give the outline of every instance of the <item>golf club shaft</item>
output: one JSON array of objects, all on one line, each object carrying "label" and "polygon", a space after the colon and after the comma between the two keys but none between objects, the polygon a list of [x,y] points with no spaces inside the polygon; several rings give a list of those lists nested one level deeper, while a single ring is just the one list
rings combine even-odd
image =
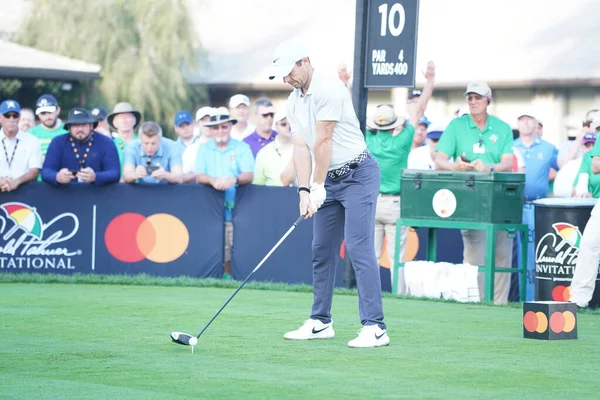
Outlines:
[{"label": "golf club shaft", "polygon": [[288,230],[259,263],[245,279],[212,318],[205,326],[196,337],[199,338],[222,311],[241,289],[246,283],[271,255],[280,245],[291,233],[301,221],[306,217],[300,216]]}]

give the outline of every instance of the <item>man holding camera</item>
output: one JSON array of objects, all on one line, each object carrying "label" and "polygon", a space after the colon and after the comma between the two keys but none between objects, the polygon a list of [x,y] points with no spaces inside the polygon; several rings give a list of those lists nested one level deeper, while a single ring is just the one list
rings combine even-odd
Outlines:
[{"label": "man holding camera", "polygon": [[42,170],[42,180],[53,185],[67,184],[73,181],[101,185],[105,185],[119,182],[120,168],[117,150],[112,139],[93,131],[97,124],[97,119],[85,108],[74,108],[69,112],[68,119],[64,126],[68,133],[57,136],[51,141],[47,151]]},{"label": "man holding camera", "polygon": [[154,122],[150,121],[142,124],[139,130],[139,139],[137,139],[126,146],[124,155],[123,178],[126,183],[167,184],[167,183],[176,184],[183,182],[182,163],[182,155],[179,147],[173,140],[163,137],[161,126]]},{"label": "man holding camera", "polygon": [[[436,169],[441,170],[472,171],[485,172],[512,172],[513,152],[512,148],[513,140],[512,130],[507,123],[494,116],[488,114],[487,109],[492,100],[492,92],[486,82],[471,82],[467,87],[465,94],[470,113],[455,119],[448,125],[440,139],[436,148],[437,153],[435,159]],[[463,230],[464,262],[476,266],[485,266],[485,232],[478,230]],[[507,237],[506,232],[498,231],[496,237],[496,245],[495,266],[499,268],[510,268],[512,260],[512,239]],[[495,273],[494,300],[495,304],[507,304],[510,284],[510,273]],[[479,273],[479,284],[480,298],[483,299],[485,273]],[[454,162],[449,160],[454,157]]]}]

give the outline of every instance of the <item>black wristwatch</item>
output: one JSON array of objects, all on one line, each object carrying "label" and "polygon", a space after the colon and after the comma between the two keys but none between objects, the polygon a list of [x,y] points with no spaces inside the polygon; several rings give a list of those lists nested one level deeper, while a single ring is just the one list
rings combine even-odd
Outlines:
[{"label": "black wristwatch", "polygon": [[236,179],[235,185],[237,186],[239,183],[239,177],[237,176],[235,177]]},{"label": "black wristwatch", "polygon": [[302,191],[307,191],[305,192],[310,193],[310,189],[307,187],[305,187],[301,186],[300,188],[299,186],[297,190],[298,194]]}]

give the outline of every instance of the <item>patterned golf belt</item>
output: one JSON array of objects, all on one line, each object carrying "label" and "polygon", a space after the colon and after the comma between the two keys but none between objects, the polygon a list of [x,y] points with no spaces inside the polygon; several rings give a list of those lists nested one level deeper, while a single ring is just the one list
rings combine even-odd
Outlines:
[{"label": "patterned golf belt", "polygon": [[337,178],[345,175],[355,168],[367,158],[370,154],[369,150],[365,148],[365,150],[352,160],[346,163],[342,166],[334,170],[328,171],[327,176],[332,179],[336,179]]}]

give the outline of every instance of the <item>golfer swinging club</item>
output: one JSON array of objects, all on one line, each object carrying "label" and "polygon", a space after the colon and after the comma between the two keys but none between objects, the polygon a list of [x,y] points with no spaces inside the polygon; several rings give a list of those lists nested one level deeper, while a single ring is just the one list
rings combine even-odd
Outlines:
[{"label": "golfer swinging club", "polygon": [[[310,317],[299,329],[286,333],[284,337],[291,340],[330,339],[335,335],[332,324],[331,310],[338,251],[344,237],[346,241],[346,250],[352,259],[356,277],[359,299],[359,314],[363,327],[356,338],[348,342],[349,347],[376,347],[388,345],[390,340],[384,323],[380,276],[375,253],[374,240],[375,207],[380,185],[380,170],[377,162],[366,148],[364,136],[360,129],[348,90],[336,75],[328,75],[322,70],[313,68],[307,52],[301,45],[293,42],[283,42],[275,51],[269,79],[278,77],[295,88],[288,98],[286,114],[290,123],[294,146],[293,160],[298,180],[298,190],[300,201],[300,213],[308,218],[314,215],[312,251],[313,259],[313,286],[314,300]],[[312,172],[313,184],[309,185]]]}]

